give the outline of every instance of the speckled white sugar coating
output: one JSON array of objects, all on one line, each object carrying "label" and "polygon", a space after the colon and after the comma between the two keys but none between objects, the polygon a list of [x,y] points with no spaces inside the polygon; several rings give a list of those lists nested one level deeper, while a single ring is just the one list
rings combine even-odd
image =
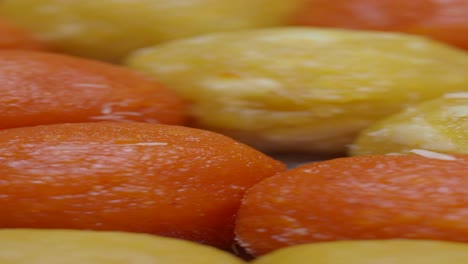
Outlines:
[{"label": "speckled white sugar coating", "polygon": [[136,51],[126,61],[130,67],[151,74],[193,104],[191,114],[196,126],[224,133],[266,151],[296,151],[330,153],[343,152],[359,131],[385,116],[392,114],[419,102],[440,96],[445,93],[459,93],[468,91],[468,57],[465,52],[415,36],[385,33],[289,27],[214,34],[170,42]]},{"label": "speckled white sugar coating", "polygon": [[456,160],[456,157],[454,156],[436,152],[426,150],[418,149],[414,149],[409,151],[411,153],[417,154],[427,158],[445,160]]}]

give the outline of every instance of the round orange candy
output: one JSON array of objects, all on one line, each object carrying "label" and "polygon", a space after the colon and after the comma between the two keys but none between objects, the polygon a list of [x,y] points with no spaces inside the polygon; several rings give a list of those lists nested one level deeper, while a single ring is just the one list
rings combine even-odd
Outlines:
[{"label": "round orange candy", "polygon": [[327,0],[305,0],[304,7],[293,16],[292,23],[298,25],[305,25],[325,27],[332,27],[356,29],[363,29],[406,32],[407,33],[424,35],[435,39],[449,43],[462,48],[468,49],[468,0],[450,0],[446,1],[436,0]]},{"label": "round orange candy", "polygon": [[249,190],[239,211],[236,226],[236,235],[241,244],[253,255],[261,255],[287,246],[324,241],[350,240],[389,239],[397,238],[445,240],[468,242],[468,155],[447,155],[421,150],[417,150],[422,155],[412,155],[388,156],[382,155],[341,158],[305,165],[264,180]]},{"label": "round orange candy", "polygon": [[38,50],[46,50],[46,45],[37,39],[29,32],[20,28],[6,20],[0,19],[0,49],[15,49]]},{"label": "round orange candy", "polygon": [[114,121],[128,122],[132,121],[171,124],[179,125],[185,122],[185,103],[171,91],[154,80],[125,68],[101,62],[64,55],[33,51],[5,50],[0,52],[0,129],[44,124],[79,122]]},{"label": "round orange candy", "polygon": [[186,127],[144,123],[124,123],[103,122],[89,123],[58,124],[0,130],[0,222],[0,228],[55,228],[123,231],[147,233],[189,240],[224,248],[230,247],[233,243],[234,216],[238,209],[242,197],[247,189],[261,180],[284,170],[284,164],[227,137],[211,132]]}]

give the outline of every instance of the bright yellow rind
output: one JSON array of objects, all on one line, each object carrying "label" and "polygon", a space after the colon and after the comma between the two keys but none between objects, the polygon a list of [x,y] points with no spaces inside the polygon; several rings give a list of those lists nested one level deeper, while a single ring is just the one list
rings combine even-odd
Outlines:
[{"label": "bright yellow rind", "polygon": [[117,232],[107,232],[64,230],[8,229],[0,230],[0,263],[5,264],[121,264],[157,264],[240,264],[244,262],[225,252],[209,247],[187,241],[155,236]]}]

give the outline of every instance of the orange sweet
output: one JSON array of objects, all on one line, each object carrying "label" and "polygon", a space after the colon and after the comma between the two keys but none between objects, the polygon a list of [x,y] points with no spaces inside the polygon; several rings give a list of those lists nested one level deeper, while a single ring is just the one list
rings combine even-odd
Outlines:
[{"label": "orange sweet", "polygon": [[428,36],[438,40],[446,42],[462,48],[468,49],[468,0],[450,0],[446,1],[434,0],[321,0],[305,0],[304,7],[297,12],[293,17],[292,24],[326,27],[330,27],[392,31],[397,31]]},{"label": "orange sweet", "polygon": [[468,242],[468,155],[461,154],[452,156],[419,150],[423,156],[417,155],[386,156],[382,155],[341,158],[305,165],[264,180],[249,190],[239,211],[236,226],[237,239],[252,254],[261,255],[283,247],[301,244],[324,241],[349,240],[386,239],[398,238],[443,240]]},{"label": "orange sweet", "polygon": [[29,32],[3,19],[0,19],[0,49],[15,49],[38,50],[46,50],[46,45],[37,39]]},{"label": "orange sweet", "polygon": [[185,120],[185,103],[171,91],[154,80],[125,68],[101,62],[64,55],[33,51],[3,50],[0,54],[0,116],[0,128],[8,128],[44,124],[72,122],[115,121],[127,122],[131,121],[173,124],[182,124]]},{"label": "orange sweet", "polygon": [[123,231],[147,233],[190,240],[223,248],[229,248],[233,242],[234,215],[237,211],[242,197],[246,189],[263,179],[284,170],[284,164],[227,137],[212,132],[179,126],[143,123],[100,122],[47,125],[0,130],[0,224],[0,228],[57,228]]}]

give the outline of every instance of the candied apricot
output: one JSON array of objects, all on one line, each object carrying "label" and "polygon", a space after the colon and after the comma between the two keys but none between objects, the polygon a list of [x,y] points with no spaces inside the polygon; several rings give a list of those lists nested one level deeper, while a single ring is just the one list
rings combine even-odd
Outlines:
[{"label": "candied apricot", "polygon": [[25,126],[56,123],[111,121],[130,122],[149,122],[179,125],[184,123],[186,119],[186,113],[185,102],[168,89],[153,79],[125,68],[101,62],[64,55],[33,51],[3,50],[0,53],[0,119],[0,129]]},{"label": "candied apricot", "polygon": [[0,221],[0,227],[59,228],[71,228],[144,232],[182,238],[220,246],[228,246],[232,239],[233,218],[244,191],[253,184],[284,169],[282,164],[248,147],[223,136],[211,132],[183,127],[142,123],[103,123],[61,124],[0,130],[0,194],[1,210],[5,210]]},{"label": "candied apricot", "polygon": [[382,155],[341,158],[304,165],[261,181],[248,191],[239,210],[235,229],[238,241],[252,254],[261,255],[288,246],[316,242],[343,240],[362,240],[406,238],[411,239],[429,239],[468,242],[468,155],[451,155],[436,153],[421,153],[422,155]]},{"label": "candied apricot", "polygon": [[262,179],[284,170],[284,164],[232,139],[212,132],[178,126],[143,123],[121,123],[104,122],[92,123],[58,124],[0,130],[0,216],[0,228],[62,228],[142,232],[190,240],[226,248],[233,242],[234,215],[237,211],[244,191]]}]

